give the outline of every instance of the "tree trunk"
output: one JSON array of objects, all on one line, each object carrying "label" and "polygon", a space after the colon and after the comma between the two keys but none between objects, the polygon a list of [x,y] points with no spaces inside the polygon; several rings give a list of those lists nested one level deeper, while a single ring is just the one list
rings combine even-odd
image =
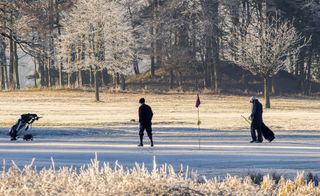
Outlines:
[{"label": "tree trunk", "polygon": [[0,74],[1,78],[1,88],[3,91],[6,87],[6,79],[5,74],[6,76],[6,56],[5,52],[6,50],[6,46],[4,38],[1,35],[0,38],[0,60],[1,76]]},{"label": "tree trunk", "polygon": [[218,72],[217,69],[218,71],[217,66],[218,66],[216,62],[218,61],[216,61],[213,66],[213,72],[214,86],[214,92],[218,93],[216,92],[220,91],[218,90],[219,88]]},{"label": "tree trunk", "polygon": [[174,85],[174,75],[173,70],[170,70],[170,89],[173,89]]},{"label": "tree trunk", "polygon": [[120,85],[120,75],[121,74],[117,73],[115,75],[115,82],[117,89]]},{"label": "tree trunk", "polygon": [[55,85],[55,81],[53,72],[54,70],[55,60],[54,58],[55,54],[54,41],[55,43],[54,36],[54,30],[55,16],[56,16],[54,12],[55,12],[55,5],[54,0],[49,0],[48,4],[49,8],[49,36],[48,38],[49,44],[48,53],[49,51],[48,60],[48,85],[50,88],[54,86],[52,85]]},{"label": "tree trunk", "polygon": [[68,72],[67,77],[67,83],[69,90],[71,87],[71,73]]},{"label": "tree trunk", "polygon": [[59,79],[58,77],[59,83],[59,87],[62,88],[63,84],[63,78],[61,77],[63,77],[62,73],[62,69],[63,65],[62,58],[60,59],[61,63],[60,61],[58,71],[58,75]]},{"label": "tree trunk", "polygon": [[122,74],[120,76],[120,87],[123,92],[126,88],[125,76]]},{"label": "tree trunk", "polygon": [[98,70],[96,67],[94,72],[95,84],[95,98],[96,102],[99,102],[100,101],[99,92],[99,83],[98,74]]},{"label": "tree trunk", "polygon": [[[61,36],[61,32],[60,19],[60,14],[58,10],[59,10],[59,1],[57,0],[55,0],[55,11],[56,15],[55,18],[58,31],[58,35]],[[63,77],[62,79],[63,75],[62,73],[63,63],[63,59],[61,56],[58,70],[58,74],[59,86],[61,89],[63,85]]]},{"label": "tree trunk", "polygon": [[18,70],[19,65],[18,58],[17,48],[17,44],[18,43],[14,42],[14,72],[16,84],[16,88],[19,89],[20,89],[20,85],[19,72],[19,68]]},{"label": "tree trunk", "polygon": [[51,74],[51,56],[49,53],[47,60],[46,69],[47,83],[47,87],[52,87]]},{"label": "tree trunk", "polygon": [[5,65],[4,70],[5,80],[5,84],[7,90],[9,87],[9,82],[8,73],[8,69],[7,65]]},{"label": "tree trunk", "polygon": [[183,82],[183,74],[180,72],[178,72],[179,78],[178,79],[178,83],[179,89],[181,89],[182,91],[183,86],[182,88]]},{"label": "tree trunk", "polygon": [[150,58],[151,62],[150,69],[151,78],[154,78],[155,74],[155,48],[154,33],[154,27],[151,27],[151,31],[150,29],[152,39],[151,42],[151,53]]},{"label": "tree trunk", "polygon": [[90,67],[90,71],[89,69],[90,73],[90,83],[91,87],[94,87],[95,80],[94,71],[91,65]]},{"label": "tree trunk", "polygon": [[[205,62],[205,71],[204,69],[205,75],[205,88],[210,89],[212,85],[212,68],[213,63],[212,46],[212,38],[211,36],[207,34],[206,37],[206,45]],[[206,31],[210,32],[210,28],[209,27],[205,27],[208,29]]]},{"label": "tree trunk", "polygon": [[[1,67],[2,65],[2,70],[1,77],[2,75],[1,82],[1,89],[3,90],[7,88],[8,88],[8,77],[7,66],[6,51],[7,45],[3,36],[0,36],[0,48],[1,46],[0,53],[1,51],[0,58],[0,62],[2,62]],[[6,20],[3,20],[3,24],[2,25],[4,29],[8,26],[7,25]],[[3,12],[4,13],[6,13],[6,8],[4,5]],[[6,17],[6,14],[4,14],[4,17]]]},{"label": "tree trunk", "polygon": [[219,78],[218,72],[218,68],[220,64],[220,59],[219,54],[220,46],[219,39],[220,35],[219,31],[220,31],[218,26],[219,20],[219,0],[218,2],[217,0],[212,2],[212,13],[213,11],[212,18],[213,24],[212,35],[213,39],[212,40],[212,47],[213,53],[212,51],[213,58],[213,62],[212,67],[213,65],[212,71],[213,71],[214,91],[217,92],[218,92],[219,88],[219,81],[218,76]]},{"label": "tree trunk", "polygon": [[77,79],[78,83],[78,88],[82,88],[83,84],[82,74],[82,70],[79,70],[78,73],[78,81]]},{"label": "tree trunk", "polygon": [[306,81],[305,82],[304,95],[309,96],[311,93],[311,70],[312,58],[312,54],[310,53],[308,57],[308,59],[306,63],[305,78]]},{"label": "tree trunk", "polygon": [[155,65],[156,47],[156,31],[155,33],[156,27],[156,13],[157,5],[157,0],[154,0],[152,6],[152,18],[150,30],[151,40],[151,53],[150,57],[151,61],[151,65],[150,70],[151,78],[154,78],[155,74]]},{"label": "tree trunk", "polygon": [[300,85],[300,91],[303,95],[304,94],[305,86],[305,73],[304,69],[305,63],[305,59],[306,55],[304,50],[302,50],[299,55],[298,57],[299,57],[297,65],[298,67],[298,74]]},{"label": "tree trunk", "polygon": [[5,70],[3,66],[1,66],[1,90],[5,90],[6,87],[5,82]]},{"label": "tree trunk", "polygon": [[37,70],[37,61],[35,57],[33,58],[34,64],[34,87],[37,87],[37,79],[38,75]]},{"label": "tree trunk", "polygon": [[4,71],[4,67],[2,64],[0,67],[0,75],[1,79],[0,77],[1,86],[1,90],[4,90],[5,88],[5,80]]},{"label": "tree trunk", "polygon": [[204,73],[205,71],[205,88],[209,89],[210,88],[212,87],[212,68],[213,63],[212,54],[212,41],[211,36],[207,35],[206,36],[206,47],[205,68]]},{"label": "tree trunk", "polygon": [[[52,64],[53,66],[52,66],[50,71],[51,75],[51,87],[55,87],[57,84],[57,76],[56,71],[57,71],[55,67],[54,66],[54,64]],[[54,63],[54,61],[52,62]]]},{"label": "tree trunk", "polygon": [[[160,7],[160,0],[156,0],[154,14],[154,19],[156,19],[156,25],[154,26],[154,30],[155,30],[154,34],[155,48],[154,46],[155,51],[154,53],[156,57],[156,65],[157,67],[161,67],[163,63],[162,49],[163,47],[163,41],[160,35],[160,25],[162,25],[158,22],[160,19],[159,13]],[[186,39],[188,39],[187,37]]]},{"label": "tree trunk", "polygon": [[150,67],[151,78],[154,78],[155,74],[155,58],[152,54],[151,56],[151,69]]},{"label": "tree trunk", "polygon": [[137,58],[136,56],[133,62],[133,66],[134,72],[136,75],[140,74],[139,63]]},{"label": "tree trunk", "polygon": [[264,77],[264,94],[265,104],[265,108],[271,108],[270,100],[269,85],[269,79],[268,77]]},{"label": "tree trunk", "polygon": [[10,42],[9,53],[10,51],[9,70],[9,83],[10,89],[15,89],[14,72],[14,44],[12,28],[13,28],[13,13],[11,13],[10,20],[11,27],[10,31],[9,35],[10,33],[10,39],[9,37]]},{"label": "tree trunk", "polygon": [[276,77],[275,79],[276,75],[274,75],[271,79],[271,89],[272,95],[276,95],[277,91],[276,93]]},{"label": "tree trunk", "polygon": [[38,70],[40,81],[40,87],[44,87],[45,85],[45,72],[43,59],[39,56],[37,57],[38,63],[38,68],[39,72]]}]

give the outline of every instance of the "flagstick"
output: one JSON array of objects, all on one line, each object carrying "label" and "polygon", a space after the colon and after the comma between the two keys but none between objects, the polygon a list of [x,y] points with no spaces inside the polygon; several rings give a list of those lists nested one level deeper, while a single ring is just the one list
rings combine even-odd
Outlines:
[{"label": "flagstick", "polygon": [[198,123],[197,121],[198,127],[198,137],[199,149],[200,151],[200,138],[201,140],[200,133],[200,124],[199,111],[199,107],[197,108],[198,110]]}]

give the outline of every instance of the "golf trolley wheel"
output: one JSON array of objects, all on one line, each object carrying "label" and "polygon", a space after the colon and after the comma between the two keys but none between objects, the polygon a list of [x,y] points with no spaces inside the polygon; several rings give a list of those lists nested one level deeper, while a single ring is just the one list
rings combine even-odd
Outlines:
[{"label": "golf trolley wheel", "polygon": [[28,141],[33,141],[33,135],[31,134],[27,134],[23,136],[23,140]]}]

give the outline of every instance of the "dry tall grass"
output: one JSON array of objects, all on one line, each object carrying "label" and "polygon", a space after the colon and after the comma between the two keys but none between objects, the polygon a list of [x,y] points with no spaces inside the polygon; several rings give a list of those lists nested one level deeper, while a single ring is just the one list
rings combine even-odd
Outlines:
[{"label": "dry tall grass", "polygon": [[202,178],[200,181],[196,173],[188,171],[188,168],[175,171],[173,167],[169,165],[164,165],[157,167],[155,160],[152,171],[148,171],[142,163],[142,165],[136,164],[136,166],[130,169],[126,169],[116,162],[113,168],[107,163],[100,164],[96,158],[88,165],[79,169],[64,167],[59,169],[55,169],[54,164],[49,168],[37,171],[31,163],[20,170],[15,164],[6,171],[5,167],[0,174],[0,195],[8,196],[23,195],[127,195],[244,195],[248,196],[265,195],[279,195],[283,196],[296,195],[320,195],[320,187],[316,187],[313,182],[307,183],[302,174],[298,174],[294,181],[286,180],[283,178],[277,183],[268,176],[264,176],[261,185],[254,184],[250,177],[241,178],[229,176],[223,180]]}]

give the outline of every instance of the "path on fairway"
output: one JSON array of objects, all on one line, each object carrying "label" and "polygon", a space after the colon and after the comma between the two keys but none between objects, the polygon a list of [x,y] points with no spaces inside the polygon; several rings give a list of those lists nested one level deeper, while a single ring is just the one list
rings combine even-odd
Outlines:
[{"label": "path on fairway", "polygon": [[[105,129],[45,129],[41,128],[32,130],[35,135],[35,141],[29,142],[19,140],[12,143],[6,134],[7,130],[0,129],[0,160],[6,160],[8,166],[12,160],[19,166],[29,164],[33,158],[38,169],[44,167],[49,167],[51,163],[51,156],[54,160],[56,167],[72,165],[78,167],[90,163],[90,159],[94,158],[96,152],[100,161],[113,163],[117,160],[126,167],[130,168],[136,163],[144,163],[150,169],[155,155],[158,166],[164,163],[172,164],[176,170],[180,170],[180,165],[189,166],[190,169],[197,170],[199,174],[208,176],[243,175],[250,173],[271,173],[275,172],[290,177],[295,176],[298,171],[312,172],[316,174],[320,173],[320,131],[276,131],[276,138],[274,142],[270,143],[265,142],[261,144],[254,143],[250,144],[249,132],[243,130],[235,131],[202,129],[200,135],[198,129],[169,127],[163,128],[155,127],[154,132],[155,148],[150,148],[149,139],[145,136],[145,147],[137,148],[138,139],[136,127],[116,127]],[[198,144],[199,135],[201,143],[200,151]]]}]

